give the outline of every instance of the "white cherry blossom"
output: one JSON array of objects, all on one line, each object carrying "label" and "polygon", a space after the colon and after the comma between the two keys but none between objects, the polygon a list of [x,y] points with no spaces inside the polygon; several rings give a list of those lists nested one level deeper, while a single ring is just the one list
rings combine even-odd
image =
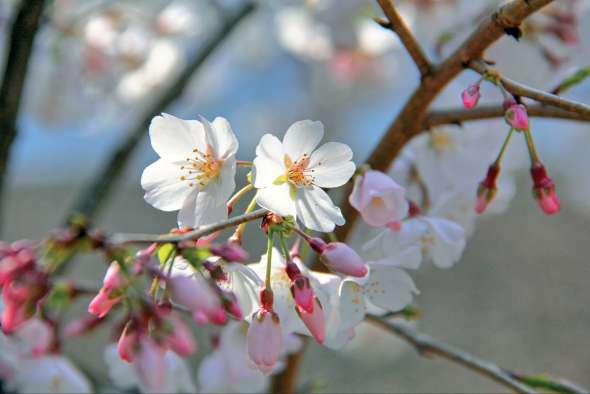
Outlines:
[{"label": "white cherry blossom", "polygon": [[245,327],[242,323],[230,322],[221,332],[218,342],[212,352],[203,359],[199,367],[198,376],[199,387],[202,392],[213,393],[241,393],[260,392],[264,391],[268,383],[268,376],[252,367],[246,352],[246,332]]},{"label": "white cherry blossom", "polygon": [[[121,359],[118,353],[117,344],[109,344],[104,351],[104,359],[108,367],[109,376],[114,385],[121,389],[127,390],[137,388],[143,393],[150,393],[149,385],[144,381],[135,364],[129,363]],[[187,363],[181,358],[173,352],[168,350],[164,357],[164,364],[165,368],[163,375],[165,378],[164,387],[161,393],[195,393],[196,389],[192,380],[190,370]]]},{"label": "white cherry blossom", "polygon": [[41,356],[43,357],[25,359],[20,363],[12,381],[9,381],[9,387],[12,387],[20,393],[90,393],[93,391],[89,381],[66,357],[55,355]]},{"label": "white cherry blossom", "polygon": [[153,118],[149,129],[152,146],[160,158],[145,169],[142,175],[141,184],[145,191],[145,200],[156,208],[165,211],[178,211],[178,225],[184,227],[196,227],[227,219],[226,202],[235,188],[235,173],[236,169],[235,154],[238,148],[238,142],[227,120],[218,116],[212,123],[203,118],[199,121],[193,120],[183,120],[167,114]]},{"label": "white cherry blossom", "polygon": [[352,160],[352,150],[345,144],[334,142],[328,142],[316,149],[324,134],[324,128],[321,122],[305,120],[294,123],[287,131],[282,142],[276,137],[270,134],[264,135],[256,148],[256,157],[254,161],[255,175],[254,185],[257,189],[257,204],[282,216],[291,216],[298,219],[309,229],[326,232],[332,231],[336,225],[342,225],[345,221],[339,209],[322,188],[334,188],[344,185],[351,177],[356,169]]}]

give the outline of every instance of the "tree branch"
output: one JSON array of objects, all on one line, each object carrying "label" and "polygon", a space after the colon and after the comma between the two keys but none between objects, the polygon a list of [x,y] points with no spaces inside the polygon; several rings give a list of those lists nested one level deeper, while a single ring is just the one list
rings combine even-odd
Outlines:
[{"label": "tree branch", "polygon": [[432,67],[431,63],[407,25],[397,10],[393,1],[394,0],[377,0],[389,22],[386,24],[379,22],[383,27],[390,29],[396,33],[416,65],[423,77],[429,73]]},{"label": "tree branch", "polygon": [[39,25],[45,2],[44,0],[22,0],[14,21],[9,38],[7,55],[2,83],[0,87],[0,202],[2,197],[10,156],[11,146],[17,135],[17,120],[28,69],[29,60],[31,56],[34,41]]},{"label": "tree branch", "polygon": [[388,321],[380,317],[373,315],[368,315],[367,320],[384,329],[393,333],[414,346],[419,353],[424,356],[437,355],[459,365],[463,366],[491,379],[502,385],[519,393],[535,393],[535,391],[528,386],[512,376],[502,368],[490,362],[478,358],[470,354],[415,330],[397,322]]},{"label": "tree branch", "polygon": [[577,113],[586,116],[590,116],[590,106],[585,104],[581,103],[550,93],[539,90],[502,76],[494,69],[488,66],[484,63],[480,61],[471,61],[468,63],[468,67],[482,75],[483,75],[493,72],[498,75],[499,79],[506,90],[515,95],[526,97],[537,101],[544,104],[555,106],[564,110]]},{"label": "tree branch", "polygon": [[[499,117],[503,117],[505,112],[501,104],[496,105],[480,106],[472,109],[457,108],[433,110],[428,112],[424,121],[423,129],[427,130],[433,127],[446,124],[459,124],[466,121],[474,121]],[[544,105],[531,105],[526,107],[529,116],[545,118],[553,118],[577,121],[590,121],[590,116],[574,112],[566,111],[559,108],[543,106]]]},{"label": "tree branch", "polygon": [[136,147],[148,130],[150,122],[154,115],[161,113],[183,93],[191,78],[198,69],[232,32],[239,23],[256,8],[252,3],[247,3],[237,12],[226,20],[213,38],[207,42],[200,52],[186,67],[161,97],[144,112],[139,121],[129,132],[125,133],[126,137],[114,150],[103,168],[89,183],[78,197],[71,210],[69,217],[76,214],[82,214],[85,218],[90,219],[95,215],[108,196],[114,184],[118,180]]},{"label": "tree branch", "polygon": [[[424,77],[419,85],[385,133],[366,161],[369,166],[376,170],[386,171],[401,150],[413,137],[422,132],[427,109],[446,85],[464,70],[464,66],[472,60],[480,59],[487,48],[505,34],[505,29],[518,27],[525,18],[544,6],[552,2],[552,0],[514,0],[501,7],[489,18],[483,21],[480,25],[463,43],[459,48],[429,74]],[[346,239],[354,224],[357,214],[346,198],[340,204],[343,214],[347,220],[344,225],[336,229],[336,236],[342,240]],[[348,196],[350,189],[344,194]]]},{"label": "tree branch", "polygon": [[125,233],[113,234],[109,239],[110,244],[141,244],[158,242],[159,243],[175,243],[187,240],[194,240],[207,235],[244,223],[262,218],[268,212],[264,209],[260,209],[253,212],[231,218],[225,221],[204,226],[189,232],[176,235],[166,234],[129,234]]}]

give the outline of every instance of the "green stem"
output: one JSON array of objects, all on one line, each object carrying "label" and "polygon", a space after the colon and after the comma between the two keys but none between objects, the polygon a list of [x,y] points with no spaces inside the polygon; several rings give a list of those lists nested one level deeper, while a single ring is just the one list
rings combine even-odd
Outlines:
[{"label": "green stem", "polygon": [[[157,299],[159,284],[159,277],[155,277],[152,281],[152,282],[149,293],[153,295],[153,299],[155,300]],[[166,265],[171,259],[175,254],[176,251],[175,248],[172,248],[164,260],[160,262],[159,271],[161,273],[162,273]],[[172,264],[171,262],[170,266],[170,270],[171,270]]]},{"label": "green stem", "polygon": [[291,259],[289,249],[286,243],[286,241],[283,233],[281,232],[279,232],[279,241],[285,255],[285,259],[288,261],[292,260]]},{"label": "green stem", "polygon": [[537,152],[532,135],[529,128],[528,130],[524,130],[524,133],[526,142],[530,157],[532,163],[538,162],[539,160],[538,152]]},{"label": "green stem", "polygon": [[249,183],[249,184],[245,186],[241,189],[227,202],[227,206],[229,207],[233,207],[239,200],[251,190],[255,187],[253,185]]},{"label": "green stem", "polygon": [[494,163],[495,165],[499,165],[505,153],[510,141],[514,131],[513,127],[512,129],[511,127],[504,141],[500,151]]},{"label": "green stem", "polygon": [[267,265],[266,270],[265,289],[268,291],[272,291],[271,286],[271,277],[272,255],[272,251],[274,242],[273,241],[273,236],[274,234],[272,230],[270,230],[268,235],[267,252]]},{"label": "green stem", "polygon": [[251,167],[253,166],[253,162],[241,160],[236,160],[236,165],[242,167]]},{"label": "green stem", "polygon": [[[237,227],[233,236],[232,237],[236,239],[239,242],[241,242],[242,236],[246,226],[247,222],[244,222]],[[254,195],[244,213],[245,214],[247,214],[251,212],[255,209],[256,205],[256,195]]]}]

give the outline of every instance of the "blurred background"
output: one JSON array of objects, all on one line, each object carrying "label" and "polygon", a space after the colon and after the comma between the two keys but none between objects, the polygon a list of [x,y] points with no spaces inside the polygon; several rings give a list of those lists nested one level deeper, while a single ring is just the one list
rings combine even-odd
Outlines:
[{"label": "blurred background", "polygon": [[[186,119],[227,117],[240,141],[238,159],[251,160],[260,137],[268,131],[281,135],[297,119],[321,120],[326,126],[327,139],[345,142],[353,148],[356,163],[360,165],[417,84],[419,75],[394,34],[379,27],[371,18],[381,13],[375,2],[360,0],[261,1],[227,33],[227,21],[242,11],[245,3],[237,0],[55,0],[49,2],[35,45],[10,163],[3,207],[2,240],[39,239],[65,221],[78,197],[110,159],[113,151],[129,138],[163,96],[170,94],[176,99],[160,110]],[[590,125],[560,120],[533,119],[533,131],[541,154],[554,179],[562,201],[562,213],[550,218],[540,213],[532,197],[523,141],[516,138],[511,148],[517,192],[505,211],[479,220],[461,261],[449,271],[428,266],[413,275],[421,292],[415,303],[422,311],[419,329],[504,367],[528,373],[550,372],[590,387],[590,241],[590,154]],[[298,382],[321,392],[495,392],[502,389],[486,379],[444,361],[421,358],[408,345],[374,328],[361,326],[354,341],[341,353],[309,346]],[[590,65],[590,9],[585,1],[562,0],[552,9],[526,23],[520,43],[506,36],[488,51],[487,58],[495,60],[503,74],[537,88],[550,89],[576,69]],[[108,232],[164,232],[175,226],[175,215],[155,210],[143,201],[140,180],[142,169],[157,158],[144,132],[113,189],[94,219],[94,224]],[[450,53],[498,2],[481,0],[398,0],[404,18],[433,60]],[[109,339],[108,332],[99,332],[88,338],[70,343],[67,352],[99,382],[107,379],[101,349]],[[442,108],[461,107],[460,91],[480,77],[468,70],[448,86],[433,106]],[[500,119],[449,126],[454,132],[504,135],[507,126]],[[0,0],[0,53],[5,54],[7,36],[18,0]],[[100,281],[105,267],[98,256],[84,258],[70,274]],[[481,176],[500,144],[482,138]],[[590,104],[590,80],[565,92],[567,96]],[[502,97],[493,87],[482,86],[483,103],[499,103]],[[215,40],[219,42],[198,68],[193,64]],[[181,90],[174,88],[175,81],[188,70],[190,77]],[[550,12],[574,16],[574,21],[559,22]],[[251,235],[249,250],[261,250],[256,237]]]}]

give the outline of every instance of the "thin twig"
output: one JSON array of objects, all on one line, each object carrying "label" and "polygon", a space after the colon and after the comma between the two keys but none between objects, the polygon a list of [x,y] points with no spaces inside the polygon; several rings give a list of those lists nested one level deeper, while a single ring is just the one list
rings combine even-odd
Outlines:
[{"label": "thin twig", "polygon": [[[505,112],[501,104],[495,105],[479,106],[473,109],[456,108],[450,109],[441,109],[429,111],[424,121],[423,129],[429,129],[436,126],[447,124],[458,124],[468,121],[474,121],[499,117],[503,117]],[[566,111],[559,108],[551,107],[540,105],[531,105],[526,108],[529,116],[544,118],[549,118],[570,120],[577,121],[590,121],[590,116],[574,112]]]},{"label": "thin twig", "polygon": [[429,73],[432,67],[431,63],[407,25],[397,10],[393,1],[391,0],[377,0],[389,22],[387,25],[380,23],[383,27],[389,28],[396,33],[408,52],[423,77]]},{"label": "thin twig", "polygon": [[153,116],[162,112],[180,96],[197,70],[224,41],[241,21],[253,11],[255,7],[252,3],[246,3],[238,12],[227,18],[217,33],[205,45],[200,52],[186,67],[161,97],[144,112],[139,121],[129,132],[125,133],[126,137],[114,150],[102,169],[89,183],[78,197],[70,212],[70,216],[76,214],[82,214],[85,218],[90,219],[95,215],[108,196],[114,184],[118,180],[136,147],[148,131],[149,124]]},{"label": "thin twig", "polygon": [[11,147],[17,135],[17,125],[16,125],[28,70],[28,66],[33,47],[34,39],[38,30],[45,3],[45,0],[22,0],[14,21],[7,45],[9,49],[5,62],[5,66],[2,83],[0,87],[0,202],[2,196],[10,157]]},{"label": "thin twig", "polygon": [[512,377],[503,369],[492,363],[478,358],[470,354],[415,330],[398,322],[388,321],[380,317],[372,315],[368,315],[367,320],[395,334],[414,346],[421,355],[437,355],[455,363],[468,368],[478,373],[490,378],[498,383],[519,393],[535,393],[535,391],[523,383]]},{"label": "thin twig", "polygon": [[[541,103],[554,106],[571,112],[575,112],[586,116],[590,116],[590,106],[585,104],[581,103],[550,93],[539,90],[510,79],[498,74],[500,80],[506,90],[515,95],[527,97]],[[484,62],[478,61],[471,61],[468,63],[468,67],[482,75],[486,74],[493,70],[495,72],[496,70],[488,66]]]},{"label": "thin twig", "polygon": [[174,243],[189,240],[194,240],[207,235],[244,223],[262,218],[268,212],[264,209],[260,209],[253,212],[231,218],[225,221],[201,227],[189,232],[175,235],[173,234],[132,234],[122,233],[112,235],[109,239],[109,243],[116,245],[127,244],[139,244],[152,243],[156,242],[161,243],[169,242]]}]

